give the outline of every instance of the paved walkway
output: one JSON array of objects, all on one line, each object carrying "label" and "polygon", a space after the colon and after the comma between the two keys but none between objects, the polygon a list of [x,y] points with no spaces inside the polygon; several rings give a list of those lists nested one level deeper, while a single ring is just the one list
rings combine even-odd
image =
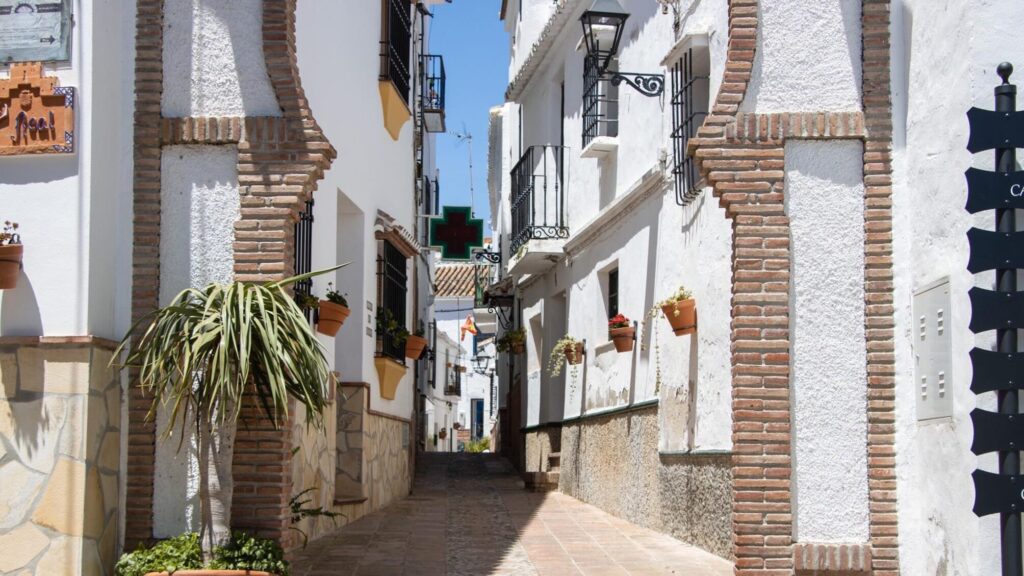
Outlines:
[{"label": "paved walkway", "polygon": [[660,575],[731,576],[733,564],[667,536],[634,525],[558,492],[527,493],[506,461],[491,455],[458,454],[454,455],[426,454],[419,461],[414,493],[403,501],[361,519],[309,545],[293,562],[292,576],[481,576]]}]

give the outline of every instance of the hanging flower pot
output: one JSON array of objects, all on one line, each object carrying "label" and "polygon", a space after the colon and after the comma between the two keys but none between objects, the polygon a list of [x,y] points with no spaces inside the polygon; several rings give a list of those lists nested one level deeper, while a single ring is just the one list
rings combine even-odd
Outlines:
[{"label": "hanging flower pot", "polygon": [[3,230],[0,234],[0,290],[15,288],[20,274],[23,252],[23,247],[20,241],[20,237],[17,232],[18,224],[6,220]]},{"label": "hanging flower pot", "polygon": [[326,300],[319,301],[319,318],[317,328],[319,332],[333,338],[337,333],[347,317],[351,314],[348,307]]},{"label": "hanging flower pot", "polygon": [[418,359],[422,354],[427,344],[427,340],[423,337],[418,335],[409,335],[406,340],[405,347],[405,354],[408,359]]},{"label": "hanging flower pot", "polygon": [[681,286],[676,293],[658,304],[669,322],[675,335],[680,336],[695,333],[697,323],[695,301],[690,291]]},{"label": "hanging flower pot", "polygon": [[525,343],[521,342],[511,344],[511,350],[513,354],[521,355],[525,353]]},{"label": "hanging flower pot", "polygon": [[696,332],[696,313],[695,300],[691,298],[686,300],[676,302],[664,305],[661,308],[665,316],[669,322],[675,335],[680,336]]},{"label": "hanging flower pot", "polygon": [[522,329],[516,329],[505,332],[497,341],[496,346],[498,352],[506,352],[514,354],[521,354],[525,353],[525,342],[526,332]]},{"label": "hanging flower pot", "polygon": [[632,352],[635,341],[635,327],[631,324],[629,319],[621,314],[619,314],[609,320],[609,337],[613,342],[618,353],[628,352]]},{"label": "hanging flower pot", "polygon": [[563,347],[563,351],[566,361],[571,365],[578,365],[582,363],[584,355],[584,347],[583,342],[577,342],[570,346]]}]

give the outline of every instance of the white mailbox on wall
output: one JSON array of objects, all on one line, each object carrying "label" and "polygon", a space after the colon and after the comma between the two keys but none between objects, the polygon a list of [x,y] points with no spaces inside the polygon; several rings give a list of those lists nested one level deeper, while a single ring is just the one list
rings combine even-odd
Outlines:
[{"label": "white mailbox on wall", "polygon": [[952,416],[953,410],[952,346],[949,278],[942,278],[915,291],[913,302],[913,339],[914,345],[916,414],[919,421]]}]

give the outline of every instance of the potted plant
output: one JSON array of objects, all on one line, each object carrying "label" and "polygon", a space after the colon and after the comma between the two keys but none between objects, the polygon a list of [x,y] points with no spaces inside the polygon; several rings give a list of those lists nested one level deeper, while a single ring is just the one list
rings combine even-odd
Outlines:
[{"label": "potted plant", "polygon": [[240,532],[234,532],[229,542],[215,549],[212,560],[204,561],[198,532],[190,532],[162,541],[150,547],[140,546],[136,551],[122,554],[115,567],[115,575],[120,576],[190,576],[244,573],[249,576],[289,576],[289,565],[280,546],[273,540],[256,537]]},{"label": "potted plant", "polygon": [[509,352],[513,354],[521,354],[525,352],[525,343],[526,333],[524,329],[516,329],[505,332],[501,338],[497,341],[496,346],[497,351],[502,352]]},{"label": "potted plant", "polygon": [[350,313],[347,301],[344,295],[334,289],[333,282],[328,284],[328,289],[326,293],[325,299],[318,302],[319,312],[317,328],[319,332],[333,338],[337,333]]},{"label": "potted plant", "polygon": [[254,395],[267,418],[276,426],[287,417],[292,398],[304,406],[309,423],[322,426],[322,412],[328,401],[331,373],[322,348],[303,312],[283,288],[289,284],[341,268],[337,267],[264,284],[211,284],[202,289],[190,288],[179,293],[167,306],[156,310],[136,323],[116,348],[111,365],[128,352],[120,369],[131,369],[138,379],[139,386],[153,399],[148,418],[154,419],[160,405],[171,410],[163,437],[167,438],[175,425],[194,426],[198,447],[200,518],[200,542],[204,561],[208,566],[216,557],[216,550],[230,544],[233,485],[232,469],[236,424],[246,395]]},{"label": "potted plant", "polygon": [[552,377],[558,377],[561,373],[563,361],[568,362],[570,366],[577,366],[583,361],[584,353],[584,344],[582,340],[578,340],[572,337],[567,335],[556,342],[549,356],[548,371]]},{"label": "potted plant", "polygon": [[669,322],[675,335],[679,336],[695,332],[697,324],[695,302],[691,292],[681,285],[674,294],[657,304]]},{"label": "potted plant", "polygon": [[416,360],[421,357],[427,344],[427,341],[425,337],[425,331],[421,325],[415,332],[416,333],[407,336],[405,344],[406,351],[405,354],[407,358]]},{"label": "potted plant", "polygon": [[608,323],[609,331],[609,337],[614,343],[617,352],[629,352],[633,350],[635,338],[635,328],[627,317],[620,313],[610,319]]},{"label": "potted plant", "polygon": [[0,289],[12,289],[16,287],[21,268],[23,253],[23,248],[18,230],[19,226],[16,222],[6,221],[0,235]]}]

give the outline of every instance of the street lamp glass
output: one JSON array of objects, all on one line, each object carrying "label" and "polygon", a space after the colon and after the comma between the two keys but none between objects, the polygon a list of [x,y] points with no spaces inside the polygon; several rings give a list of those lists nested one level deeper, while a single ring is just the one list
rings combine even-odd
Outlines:
[{"label": "street lamp glass", "polygon": [[597,59],[598,70],[602,72],[606,70],[610,64],[611,60],[617,53],[623,30],[624,24],[629,15],[616,0],[595,0],[594,4],[581,16],[584,38],[588,57]]}]

